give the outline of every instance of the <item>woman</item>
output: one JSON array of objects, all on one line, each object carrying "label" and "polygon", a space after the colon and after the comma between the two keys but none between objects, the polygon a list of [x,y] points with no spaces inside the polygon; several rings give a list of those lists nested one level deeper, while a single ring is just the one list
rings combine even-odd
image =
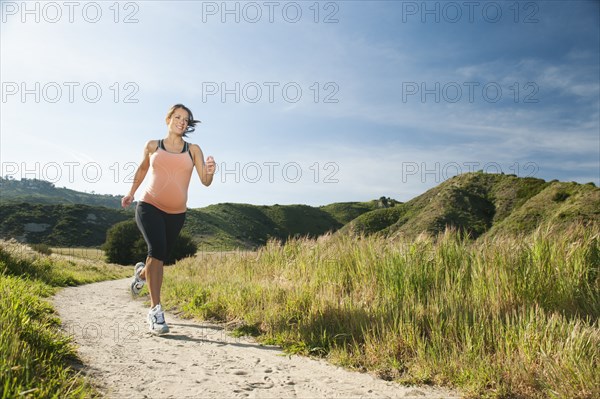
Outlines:
[{"label": "woman", "polygon": [[184,223],[189,184],[194,166],[201,181],[206,187],[212,183],[215,170],[215,162],[212,156],[208,156],[205,163],[202,151],[198,145],[185,142],[183,138],[189,133],[195,130],[195,125],[200,122],[193,119],[192,112],[183,104],[176,104],[167,112],[166,121],[168,128],[167,136],[161,140],[151,140],[146,143],[143,152],[143,158],[135,173],[133,184],[128,194],[122,198],[122,207],[128,207],[133,202],[135,193],[150,170],[150,182],[137,204],[135,214],[136,222],[148,246],[148,253],[145,264],[141,262],[136,265],[132,282],[130,287],[133,295],[138,295],[144,284],[148,284],[151,303],[148,318],[150,333],[163,334],[169,331],[160,302],[160,293],[163,277],[163,266]]}]

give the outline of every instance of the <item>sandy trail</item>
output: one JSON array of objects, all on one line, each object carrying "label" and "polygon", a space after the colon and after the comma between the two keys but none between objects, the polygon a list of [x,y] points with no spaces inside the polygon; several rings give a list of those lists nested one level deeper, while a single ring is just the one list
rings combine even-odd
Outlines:
[{"label": "sandy trail", "polygon": [[287,356],[278,348],[262,346],[249,339],[231,337],[219,326],[179,318],[168,312],[164,314],[172,332],[159,338],[148,333],[145,318],[147,310],[143,299],[132,299],[128,290],[129,278],[63,289],[52,300],[63,323],[63,328],[73,336],[84,364],[83,371],[107,398],[351,398],[458,398],[457,393],[428,387],[407,387],[375,378],[368,374],[348,371],[322,361],[296,356]]}]

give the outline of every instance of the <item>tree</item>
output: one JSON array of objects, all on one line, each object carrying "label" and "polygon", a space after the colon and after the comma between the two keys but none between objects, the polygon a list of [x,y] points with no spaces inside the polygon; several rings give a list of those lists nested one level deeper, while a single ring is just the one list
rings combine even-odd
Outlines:
[{"label": "tree", "polygon": [[385,196],[381,196],[379,200],[379,207],[382,208],[387,208],[388,206],[388,200]]},{"label": "tree", "polygon": [[147,251],[145,242],[134,220],[126,220],[112,226],[106,233],[106,242],[102,245],[108,262],[126,265],[130,265],[145,259]]}]

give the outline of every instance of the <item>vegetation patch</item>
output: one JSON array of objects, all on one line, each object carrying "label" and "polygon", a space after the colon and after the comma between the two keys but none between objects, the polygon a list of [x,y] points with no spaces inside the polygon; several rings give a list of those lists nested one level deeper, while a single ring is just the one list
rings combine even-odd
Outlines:
[{"label": "vegetation patch", "polygon": [[0,327],[0,390],[2,398],[28,397],[33,398],[87,398],[98,395],[93,389],[71,366],[79,361],[70,338],[60,331],[60,323],[51,306],[45,299],[55,293],[57,287],[86,283],[114,278],[120,278],[131,275],[131,270],[98,262],[80,260],[77,263],[59,256],[47,256],[15,242],[0,241]]},{"label": "vegetation patch", "polygon": [[410,384],[436,384],[457,387],[468,397],[487,398],[539,398],[556,397],[589,399],[600,397],[600,387],[597,383],[600,340],[600,226],[580,224],[567,229],[540,228],[527,235],[485,236],[474,242],[457,231],[448,230],[438,235],[422,235],[413,240],[402,237],[391,239],[378,235],[362,237],[335,235],[313,239],[293,239],[283,242],[272,240],[254,254],[233,254],[213,259],[209,264],[186,258],[169,269],[163,290],[165,306],[181,308],[188,315],[233,323],[239,326],[238,334],[261,333],[257,338],[263,343],[280,345],[288,352],[321,357],[348,368],[372,372],[384,378]]}]

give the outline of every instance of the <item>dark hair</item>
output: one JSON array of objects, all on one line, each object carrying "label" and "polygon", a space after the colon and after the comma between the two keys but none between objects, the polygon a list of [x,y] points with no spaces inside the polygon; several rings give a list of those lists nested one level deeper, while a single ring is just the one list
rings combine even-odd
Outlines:
[{"label": "dark hair", "polygon": [[183,137],[187,137],[187,134],[195,131],[195,126],[197,123],[201,123],[201,121],[197,120],[194,119],[191,111],[189,108],[182,104],[174,104],[169,110],[166,117],[166,120],[170,119],[175,111],[175,110],[180,109],[184,109],[188,114],[188,125],[186,130],[183,135]]}]

